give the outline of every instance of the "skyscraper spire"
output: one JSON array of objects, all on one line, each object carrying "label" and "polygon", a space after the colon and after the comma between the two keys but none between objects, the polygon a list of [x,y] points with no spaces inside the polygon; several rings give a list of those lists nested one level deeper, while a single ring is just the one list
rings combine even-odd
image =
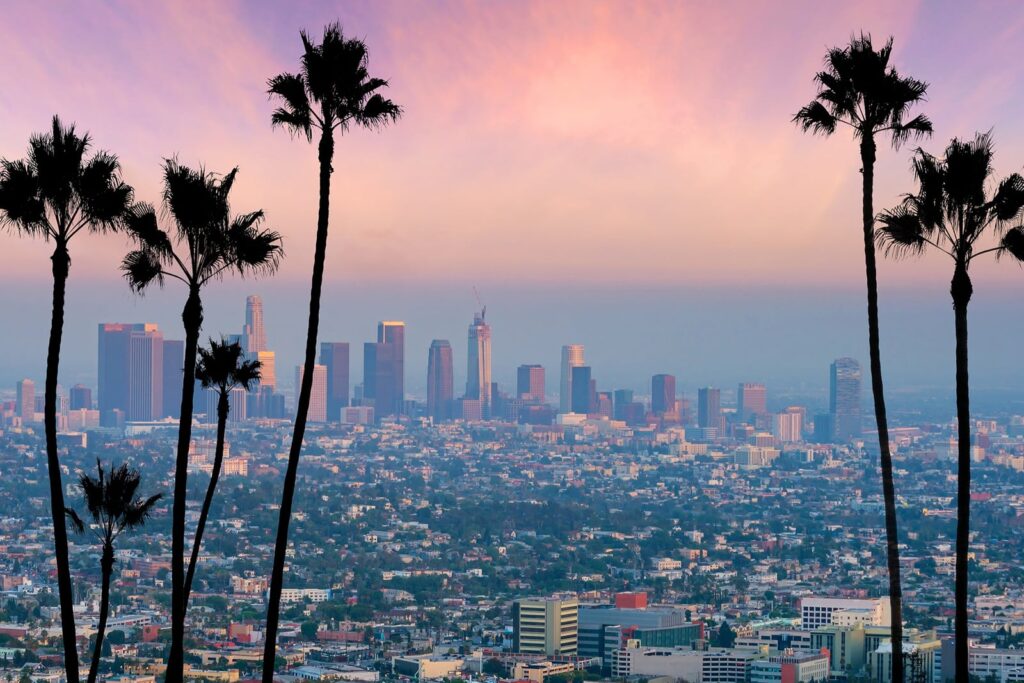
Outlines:
[{"label": "skyscraper spire", "polygon": [[246,300],[246,312],[245,325],[243,331],[243,342],[248,353],[253,354],[267,350],[267,346],[264,325],[262,299],[257,295],[249,295]]},{"label": "skyscraper spire", "polygon": [[475,313],[473,323],[469,326],[468,339],[468,349],[466,398],[480,401],[481,411],[484,417],[489,417],[492,404],[491,387],[491,328],[485,321],[484,316],[487,309],[483,308],[479,313]]}]

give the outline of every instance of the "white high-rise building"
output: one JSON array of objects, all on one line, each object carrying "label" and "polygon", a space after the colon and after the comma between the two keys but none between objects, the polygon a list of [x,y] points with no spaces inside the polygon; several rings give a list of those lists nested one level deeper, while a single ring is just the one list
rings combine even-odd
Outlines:
[{"label": "white high-rise building", "polygon": [[843,622],[839,625],[848,625],[852,623],[861,623],[867,626],[891,626],[891,615],[888,597],[863,599],[834,598],[824,597],[805,597],[800,599],[801,630],[812,631],[820,627],[831,625],[837,621]]},{"label": "white high-rise building", "polygon": [[572,367],[585,366],[584,353],[584,346],[579,344],[571,344],[562,346],[561,361],[561,375],[560,382],[559,413],[571,413],[572,381]]},{"label": "white high-rise building", "polygon": [[467,381],[465,398],[470,399],[480,400],[483,417],[490,417],[492,404],[491,387],[491,328],[485,321],[485,307],[479,314],[475,314],[473,322],[469,327],[468,338],[468,352]]},{"label": "white high-rise building", "polygon": [[259,352],[267,350],[263,316],[263,307],[261,298],[256,295],[249,295],[246,300],[246,319],[243,335],[244,350],[250,354],[254,355]]},{"label": "white high-rise building", "polygon": [[[326,366],[318,364],[314,366],[311,396],[307,417],[307,421],[311,423],[327,423],[327,392],[326,388],[327,370]],[[295,372],[295,393],[298,397],[303,376],[304,365],[298,365]]]},{"label": "white high-rise building", "polygon": [[803,424],[802,422],[803,414],[801,410],[794,408],[789,408],[784,412],[773,415],[773,435],[778,443],[790,443],[802,441],[802,434]]}]

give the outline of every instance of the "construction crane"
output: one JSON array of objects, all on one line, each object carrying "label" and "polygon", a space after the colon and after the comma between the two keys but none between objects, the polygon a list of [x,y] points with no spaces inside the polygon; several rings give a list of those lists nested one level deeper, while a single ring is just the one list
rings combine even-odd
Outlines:
[{"label": "construction crane", "polygon": [[475,285],[473,285],[472,289],[477,302],[480,307],[480,317],[481,321],[485,320],[486,310],[486,306],[482,302],[481,298]]}]

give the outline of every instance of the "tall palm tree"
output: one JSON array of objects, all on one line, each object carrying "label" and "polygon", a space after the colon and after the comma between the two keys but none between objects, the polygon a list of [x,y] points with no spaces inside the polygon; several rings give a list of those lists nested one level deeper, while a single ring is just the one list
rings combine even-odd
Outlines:
[{"label": "tall palm tree", "polygon": [[902,681],[904,668],[902,644],[902,602],[895,492],[880,356],[873,194],[876,136],[888,134],[893,147],[897,148],[908,139],[930,134],[932,129],[930,120],[922,114],[906,120],[910,108],[925,98],[927,83],[900,74],[889,64],[893,42],[891,37],[880,50],[873,46],[870,35],[861,34],[844,47],[830,49],[826,55],[824,69],[816,74],[818,93],[815,99],[796,114],[794,120],[804,131],[829,136],[841,126],[848,127],[859,144],[862,178],[862,225],[867,291],[868,327],[873,400],[879,441],[885,515],[890,602],[892,622],[892,680]]},{"label": "tall palm tree", "polygon": [[[957,521],[955,591],[955,644],[956,680],[968,681],[968,561],[971,477],[971,432],[969,399],[967,310],[973,291],[968,269],[974,259],[987,253],[998,257],[1007,254],[1024,261],[1024,227],[1020,224],[1024,199],[1024,176],[1014,173],[995,185],[991,184],[993,145],[990,134],[978,134],[972,141],[952,139],[941,160],[918,149],[912,167],[918,186],[917,194],[908,194],[899,206],[881,214],[878,240],[888,253],[896,257],[919,254],[930,248],[945,254],[953,261],[954,268],[950,291],[954,309],[956,344],[956,394],[958,434]],[[989,246],[978,242],[991,235]],[[990,184],[995,190],[989,197]]]},{"label": "tall palm tree", "polygon": [[187,570],[183,600],[187,607],[200,550],[203,533],[218,482],[223,459],[226,425],[230,410],[230,394],[235,387],[240,387],[247,392],[261,379],[261,363],[257,360],[246,360],[241,347],[238,343],[218,342],[210,339],[210,349],[200,348],[195,377],[205,389],[215,389],[218,395],[216,449],[211,475],[198,521],[189,565]]},{"label": "tall palm tree", "polygon": [[[293,134],[312,141],[314,128],[319,132],[319,207],[304,364],[307,370],[315,365],[320,303],[328,234],[330,187],[336,133],[340,136],[354,126],[375,129],[397,120],[401,112],[400,108],[377,92],[388,85],[387,81],[368,76],[368,49],[361,40],[345,38],[338,23],[325,26],[321,43],[315,44],[304,30],[300,34],[304,50],[299,74],[283,73],[270,79],[268,93],[281,103],[271,116],[272,126],[284,126]],[[289,527],[298,465],[312,389],[313,372],[307,371],[303,375],[299,390],[295,420],[281,504],[270,589],[263,669],[263,682],[272,683],[275,659],[280,597],[282,588]]]},{"label": "tall palm tree", "polygon": [[[102,583],[99,622],[87,683],[95,683],[97,676],[109,611],[110,593],[110,584],[114,562],[114,543],[121,533],[143,526],[157,501],[163,497],[159,493],[146,498],[136,496],[141,480],[141,473],[125,464],[105,471],[101,462],[97,460],[98,477],[94,477],[85,473],[80,476],[79,485],[83,493],[87,509],[93,523],[91,528],[102,545],[101,564]],[[77,531],[82,534],[86,527],[79,515],[72,508],[66,508],[65,513]]]},{"label": "tall palm tree", "polygon": [[185,587],[184,548],[188,453],[191,436],[197,349],[203,318],[201,291],[206,284],[233,271],[241,275],[270,273],[276,270],[281,254],[280,235],[262,228],[263,212],[257,211],[231,217],[228,198],[237,174],[237,168],[222,177],[169,160],[164,163],[164,206],[173,226],[167,231],[160,229],[153,206],[139,203],[132,207],[125,219],[125,226],[137,247],[123,259],[122,269],[132,289],[140,294],[154,283],[162,285],[166,277],[180,280],[189,291],[182,313],[185,336],[184,363],[172,517],[172,640],[166,679],[168,683],[180,683],[182,675],[184,626],[186,602],[183,598]]},{"label": "tall palm tree", "polygon": [[79,671],[62,481],[56,438],[56,399],[67,281],[70,267],[69,243],[73,237],[83,231],[94,233],[116,228],[120,217],[131,201],[132,189],[121,181],[117,157],[102,151],[87,157],[92,145],[88,134],[77,135],[73,125],[65,127],[55,115],[50,132],[31,136],[27,158],[19,161],[0,160],[0,225],[7,224],[26,236],[40,236],[55,243],[51,258],[53,283],[51,322],[46,364],[44,424],[64,654],[68,683],[78,683]]}]

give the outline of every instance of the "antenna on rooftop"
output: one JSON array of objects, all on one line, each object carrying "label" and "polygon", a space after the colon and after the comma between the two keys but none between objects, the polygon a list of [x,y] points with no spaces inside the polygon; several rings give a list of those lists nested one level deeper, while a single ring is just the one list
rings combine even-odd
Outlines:
[{"label": "antenna on rooftop", "polygon": [[483,303],[477,289],[475,285],[473,285],[472,289],[477,302],[480,307],[480,318],[482,322],[485,318],[486,312],[486,307]]}]

